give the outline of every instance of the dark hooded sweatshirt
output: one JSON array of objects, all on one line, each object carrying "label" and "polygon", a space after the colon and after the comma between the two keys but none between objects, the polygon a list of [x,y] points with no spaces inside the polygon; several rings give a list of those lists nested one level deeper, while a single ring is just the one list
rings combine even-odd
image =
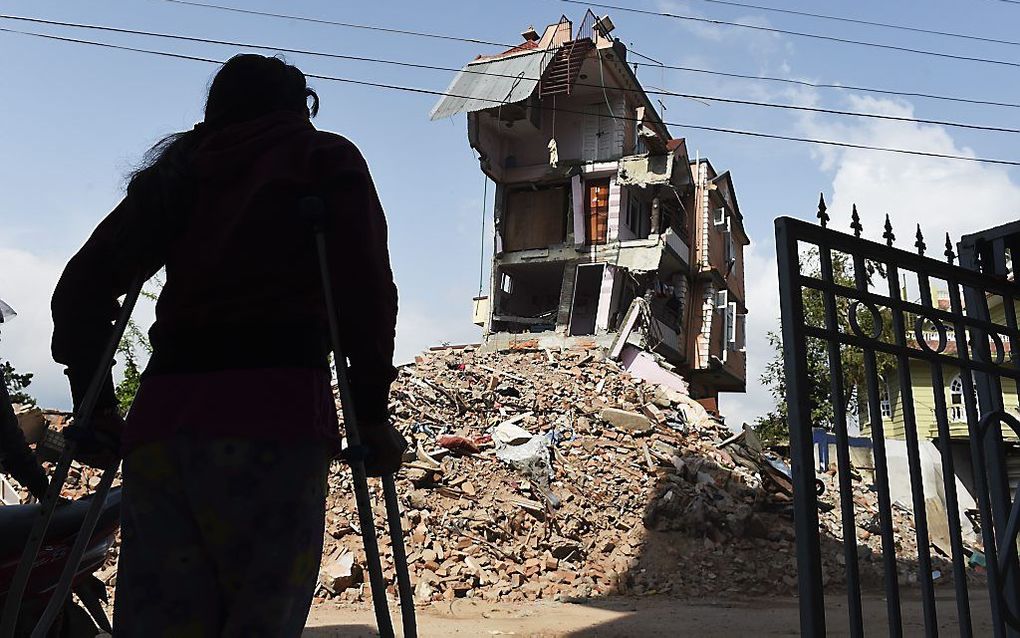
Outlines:
[{"label": "dark hooded sweatshirt", "polygon": [[[314,238],[309,224],[298,215],[297,200],[310,193],[324,197],[327,210],[327,239],[334,292],[338,301],[344,350],[350,362],[355,408],[366,427],[386,420],[388,388],[395,376],[392,360],[397,301],[388,255],[385,219],[366,164],[357,148],[341,136],[315,130],[305,116],[282,112],[208,133],[192,155],[194,191],[187,206],[174,205],[173,181],[152,170],[134,180],[126,196],[67,265],[52,298],[54,329],[52,347],[55,360],[66,365],[76,410],[111,336],[119,298],[139,270],[148,276],[165,267],[167,276],[156,306],[156,320],[149,333],[153,350],[124,438],[137,442],[158,436],[160,428],[202,428],[210,433],[243,434],[249,426],[255,431],[287,414],[289,423],[274,423],[284,436],[322,430],[322,416],[335,424],[335,408],[328,387],[329,341]],[[112,379],[107,378],[99,405],[106,408],[116,404]],[[312,409],[299,403],[310,397],[319,403]],[[222,424],[218,412],[231,415],[232,424]],[[176,406],[179,414],[160,414]],[[146,432],[133,438],[132,429]]]}]

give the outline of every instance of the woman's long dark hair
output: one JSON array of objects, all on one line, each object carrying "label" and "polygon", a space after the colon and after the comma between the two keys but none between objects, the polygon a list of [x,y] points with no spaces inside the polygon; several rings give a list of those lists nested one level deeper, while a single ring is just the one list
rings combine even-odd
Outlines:
[{"label": "woman's long dark hair", "polygon": [[251,54],[239,54],[227,61],[217,73],[210,86],[206,102],[204,120],[189,131],[174,133],[157,142],[146,154],[141,167],[132,174],[127,191],[151,176],[158,176],[163,195],[175,198],[188,197],[192,181],[191,160],[192,153],[210,133],[229,125],[251,120],[277,111],[289,111],[313,117],[318,113],[319,101],[317,93],[307,86],[305,75],[295,66],[286,64],[281,58]]}]

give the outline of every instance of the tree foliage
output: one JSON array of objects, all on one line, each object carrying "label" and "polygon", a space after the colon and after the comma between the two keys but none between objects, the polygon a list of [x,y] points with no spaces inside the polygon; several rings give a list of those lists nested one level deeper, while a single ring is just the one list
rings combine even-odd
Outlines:
[{"label": "tree foliage", "polygon": [[[806,388],[812,427],[821,427],[831,431],[835,426],[836,412],[831,396],[832,368],[830,364],[828,342],[808,336],[806,342],[808,387]],[[769,390],[775,402],[774,409],[756,421],[756,429],[763,438],[774,441],[787,438],[789,433],[786,375],[782,334],[771,330],[767,336],[774,355],[759,379]],[[866,384],[864,351],[858,348],[843,346],[839,348],[840,365],[843,373],[843,402],[849,418],[854,418],[859,410],[858,399]],[[826,313],[825,295],[816,289],[803,287],[804,325],[826,328]],[[844,253],[832,252],[833,283],[851,288],[855,287],[854,265],[850,256]],[[853,335],[849,322],[851,299],[835,295],[836,323],[840,332]],[[801,256],[801,273],[809,277],[821,278],[822,272],[818,250],[814,249]],[[875,323],[868,309],[861,307],[857,314],[859,327],[866,334],[870,334]],[[881,340],[890,340],[892,327],[888,310],[878,309],[882,325]],[[894,364],[888,355],[878,354],[876,363],[879,376],[886,374]],[[865,281],[870,285],[875,272],[885,275],[876,265],[868,264]]]},{"label": "tree foliage", "polygon": [[18,373],[10,362],[5,362],[0,363],[0,373],[12,403],[30,404],[33,405],[36,403],[35,399],[24,390],[31,382],[33,377],[33,373]]},{"label": "tree foliage", "polygon": [[[126,330],[118,346],[118,355],[123,365],[123,375],[115,390],[119,410],[124,416],[130,408],[140,387],[142,368],[138,360],[143,353],[147,356],[152,354],[152,346],[147,336],[134,320],[129,320]],[[141,297],[154,302],[158,299],[158,293],[143,289]],[[162,289],[162,280],[156,277],[154,281],[158,291]]]}]

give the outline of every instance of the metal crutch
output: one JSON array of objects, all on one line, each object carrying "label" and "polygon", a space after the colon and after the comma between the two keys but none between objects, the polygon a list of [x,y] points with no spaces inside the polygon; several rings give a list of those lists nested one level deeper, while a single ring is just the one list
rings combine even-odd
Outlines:
[{"label": "metal crutch", "polygon": [[[394,635],[388,607],[369,492],[360,431],[354,410],[347,363],[341,344],[337,309],[333,293],[325,235],[325,205],[321,197],[310,196],[300,199],[299,206],[300,214],[312,224],[316,245],[333,352],[333,362],[338,382],[345,427],[349,448],[348,461],[351,467],[358,513],[367,560],[374,607],[379,631],[384,638]],[[389,530],[397,579],[404,638],[413,638],[417,635],[413,596],[402,533],[398,498],[393,473],[382,478]]]},{"label": "metal crutch", "polygon": [[[40,514],[33,524],[28,541],[24,549],[4,607],[0,631],[0,637],[9,638],[13,636],[19,615],[21,602],[35,562],[44,539],[79,444],[76,438],[69,440],[59,459],[42,503]],[[116,473],[119,460],[103,470],[100,482],[92,496],[90,505],[57,585],[39,621],[31,634],[33,638],[45,636],[70,592],[73,578],[79,566],[97,522]],[[74,426],[80,435],[88,434],[92,426],[92,419],[103,384],[113,365],[113,360],[146,278],[140,273],[130,285],[109,342],[76,416]]]}]

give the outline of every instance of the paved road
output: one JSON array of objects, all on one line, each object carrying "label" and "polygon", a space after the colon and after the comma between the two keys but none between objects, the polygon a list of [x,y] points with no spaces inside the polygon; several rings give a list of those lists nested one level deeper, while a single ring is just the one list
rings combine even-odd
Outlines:
[{"label": "paved road", "polygon": [[[799,635],[798,608],[796,598],[682,601],[659,597],[595,599],[584,604],[552,603],[543,602],[515,605],[460,599],[451,604],[438,604],[419,611],[420,637],[464,636],[566,637],[751,636],[755,637]],[[375,636],[372,612],[366,607],[356,609],[324,604],[314,607],[304,635],[311,638]],[[957,634],[955,601],[951,590],[943,590],[937,599],[940,633],[947,635]],[[866,629],[869,634],[886,635],[884,600],[877,595],[865,598]],[[904,604],[904,636],[924,635],[920,603],[915,593],[907,592]],[[971,606],[976,636],[991,635],[986,592],[972,592]],[[832,597],[829,601],[827,616],[830,636],[847,635],[845,598]]]}]

